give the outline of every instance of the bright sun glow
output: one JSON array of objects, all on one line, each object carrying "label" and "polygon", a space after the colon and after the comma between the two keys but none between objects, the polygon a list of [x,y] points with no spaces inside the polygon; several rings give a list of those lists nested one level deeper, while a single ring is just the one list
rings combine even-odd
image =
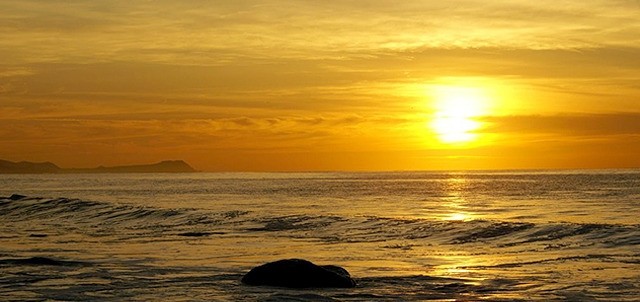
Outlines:
[{"label": "bright sun glow", "polygon": [[435,86],[433,92],[433,96],[436,102],[436,108],[435,116],[430,124],[431,127],[438,137],[441,142],[449,144],[467,143],[477,139],[477,134],[473,132],[481,127],[481,123],[473,118],[485,113],[487,104],[487,99],[482,89],[473,87],[447,86]]}]

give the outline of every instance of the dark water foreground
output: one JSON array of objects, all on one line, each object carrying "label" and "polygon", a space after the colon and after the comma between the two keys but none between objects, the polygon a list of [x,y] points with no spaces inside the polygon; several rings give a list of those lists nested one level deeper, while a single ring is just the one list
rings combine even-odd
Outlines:
[{"label": "dark water foreground", "polygon": [[[252,178],[229,181],[217,178],[215,183],[224,182],[224,187],[200,196],[192,190],[162,194],[154,190],[169,175],[133,185],[136,190],[147,190],[129,203],[122,195],[93,194],[91,199],[47,198],[0,199],[0,301],[417,301],[431,300],[438,301],[637,301],[640,296],[640,226],[631,218],[638,214],[635,178],[624,175],[613,184],[596,183],[597,192],[586,193],[574,183],[583,182],[594,190],[593,178],[575,177],[571,185],[527,182],[536,195],[515,195],[522,176],[512,184],[487,176],[476,182],[472,179],[461,185],[459,179],[442,183],[430,178],[424,182],[406,181],[407,177],[380,180],[378,175],[357,180],[281,179]],[[292,289],[246,286],[239,281],[255,265],[284,258],[305,258],[319,264],[334,264],[347,268],[358,284],[350,289]],[[346,189],[314,197],[311,193],[328,187]],[[82,186],[71,183],[72,189],[82,191]],[[199,188],[211,182],[207,180],[192,187]],[[118,184],[132,180],[109,179]],[[110,187],[101,187],[112,194],[117,191]],[[262,185],[261,194],[256,194],[258,183]],[[375,189],[363,190],[373,182]]]}]

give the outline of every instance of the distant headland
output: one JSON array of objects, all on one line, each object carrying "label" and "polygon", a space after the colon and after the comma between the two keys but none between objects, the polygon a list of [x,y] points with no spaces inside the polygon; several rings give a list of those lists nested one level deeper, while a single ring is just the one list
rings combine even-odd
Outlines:
[{"label": "distant headland", "polygon": [[32,173],[36,174],[51,173],[136,173],[179,173],[198,172],[183,160],[167,160],[152,164],[130,165],[105,167],[101,166],[94,168],[61,168],[54,163],[48,162],[37,163],[24,161],[18,162],[13,162],[4,160],[0,160],[0,174],[11,174]]}]

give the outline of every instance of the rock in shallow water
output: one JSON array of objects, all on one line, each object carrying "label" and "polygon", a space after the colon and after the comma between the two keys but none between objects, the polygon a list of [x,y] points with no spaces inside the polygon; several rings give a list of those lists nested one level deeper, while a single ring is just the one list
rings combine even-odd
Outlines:
[{"label": "rock in shallow water", "polygon": [[32,258],[8,259],[0,259],[0,265],[24,265],[47,266],[74,266],[85,265],[84,263],[73,261],[58,260],[50,258],[42,257],[30,257]]},{"label": "rock in shallow water", "polygon": [[27,197],[27,196],[22,195],[18,194],[13,194],[7,199],[11,199],[9,200],[15,201],[23,199]]},{"label": "rock in shallow water", "polygon": [[309,261],[301,259],[287,259],[268,263],[254,268],[250,271],[242,278],[242,282],[248,285],[260,285],[284,287],[295,288],[351,288],[356,286],[355,282],[344,268],[332,265],[320,266],[314,264]]}]

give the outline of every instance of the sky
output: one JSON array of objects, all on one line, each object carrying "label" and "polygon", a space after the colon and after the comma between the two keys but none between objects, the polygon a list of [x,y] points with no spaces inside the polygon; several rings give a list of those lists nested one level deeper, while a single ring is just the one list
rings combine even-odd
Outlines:
[{"label": "sky", "polygon": [[5,0],[0,2],[0,145],[0,158],[15,161],[51,161],[62,167],[86,167],[150,163],[170,159],[182,159],[201,171],[321,171],[639,168],[640,162],[640,0],[572,0],[348,1],[309,1],[267,0],[209,1],[199,0],[165,1],[96,0],[86,1]]}]

